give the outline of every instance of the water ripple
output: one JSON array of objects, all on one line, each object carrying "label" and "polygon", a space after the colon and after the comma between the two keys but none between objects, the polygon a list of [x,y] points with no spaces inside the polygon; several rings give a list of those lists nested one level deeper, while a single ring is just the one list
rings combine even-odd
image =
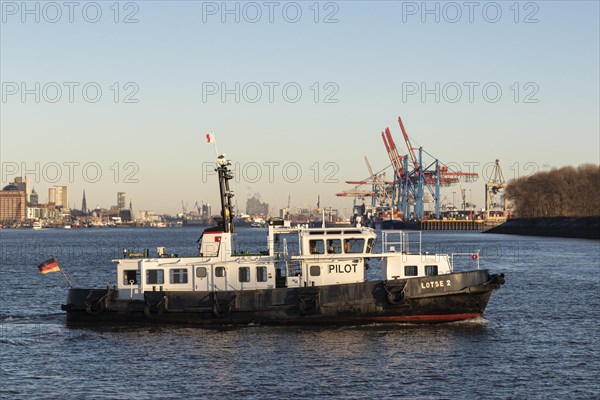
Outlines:
[{"label": "water ripple", "polygon": [[[0,305],[0,398],[80,399],[221,398],[276,399],[335,398],[347,399],[384,398],[439,399],[472,398],[598,398],[600,299],[600,255],[597,242],[463,233],[425,232],[431,250],[478,247],[487,250],[481,264],[507,274],[507,284],[493,295],[484,318],[431,326],[408,324],[378,324],[333,328],[266,327],[254,325],[213,329],[170,326],[118,326],[102,328],[67,328],[60,308],[67,290],[60,274],[38,275],[35,265],[46,258],[46,251],[62,254],[61,263],[74,280],[101,288],[113,282],[113,266],[109,261],[123,247],[151,248],[160,244],[179,254],[192,254],[198,231],[192,229],[134,230],[83,230],[76,235],[58,229],[44,236],[45,244],[40,245],[30,231],[6,230],[2,238],[3,249],[11,252],[2,254]],[[264,239],[264,233],[240,229],[238,237],[252,247]],[[376,275],[376,262],[368,272]]]}]

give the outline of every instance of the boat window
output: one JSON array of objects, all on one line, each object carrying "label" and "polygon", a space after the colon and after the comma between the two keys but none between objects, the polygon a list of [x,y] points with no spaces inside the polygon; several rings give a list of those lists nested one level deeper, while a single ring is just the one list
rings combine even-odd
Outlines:
[{"label": "boat window", "polygon": [[215,277],[224,277],[225,275],[225,267],[220,266],[215,268]]},{"label": "boat window", "polygon": [[265,266],[257,266],[256,269],[256,277],[257,282],[266,282],[267,280],[267,267]]},{"label": "boat window", "polygon": [[204,278],[207,277],[207,271],[206,267],[197,267],[196,272],[196,277],[200,278]]},{"label": "boat window", "polygon": [[314,266],[310,266],[310,275],[313,276],[320,276],[321,269],[320,266],[316,265],[312,265]]},{"label": "boat window", "polygon": [[310,254],[324,254],[324,241],[322,240],[310,240],[309,243],[309,248]]},{"label": "boat window", "polygon": [[368,253],[372,253],[374,248],[375,243],[375,239],[373,238],[372,238],[368,240],[367,244],[367,248],[366,252]]},{"label": "boat window", "polygon": [[124,279],[123,281],[125,285],[137,285],[139,281],[139,271],[137,270],[124,270]]},{"label": "boat window", "polygon": [[146,270],[146,284],[163,284],[164,282],[164,271],[162,270]]},{"label": "boat window", "polygon": [[173,284],[181,284],[188,283],[188,272],[186,268],[182,268],[178,269],[170,269],[170,283]]},{"label": "boat window", "polygon": [[239,282],[250,282],[250,268],[248,267],[239,267]]},{"label": "boat window", "polygon": [[425,268],[425,275],[430,276],[434,276],[438,275],[438,266],[436,265],[426,265]]},{"label": "boat window", "polygon": [[364,248],[364,239],[345,239],[344,242],[344,252],[347,253],[362,253]]},{"label": "boat window", "polygon": [[405,276],[417,276],[418,274],[418,267],[415,265],[410,265],[412,266],[406,265],[404,268],[405,272]]},{"label": "boat window", "polygon": [[341,252],[341,240],[339,239],[331,239],[327,240],[327,252],[330,254],[340,254]]}]

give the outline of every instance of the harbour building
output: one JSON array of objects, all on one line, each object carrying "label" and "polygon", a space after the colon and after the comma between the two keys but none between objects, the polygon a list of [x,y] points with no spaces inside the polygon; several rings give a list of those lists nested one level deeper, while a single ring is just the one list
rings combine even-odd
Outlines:
[{"label": "harbour building", "polygon": [[34,206],[39,204],[39,196],[37,192],[36,193],[35,188],[33,188],[29,196],[29,200],[28,204]]},{"label": "harbour building", "polygon": [[0,192],[0,223],[6,223],[22,221],[26,218],[26,192],[15,185],[7,185]]},{"label": "harbour building", "polygon": [[54,186],[48,189],[48,203],[53,203],[57,207],[61,206],[64,208],[68,208],[68,190],[67,186]]},{"label": "harbour building", "polygon": [[203,204],[201,207],[201,214],[202,218],[208,219],[209,218],[212,216],[212,213],[210,204],[206,203],[208,204]]},{"label": "harbour building", "polygon": [[120,210],[122,210],[126,208],[126,203],[125,192],[117,192],[117,208]]},{"label": "harbour building", "polygon": [[259,197],[256,193],[253,197],[247,199],[246,208],[246,213],[249,215],[268,215],[269,207],[268,203],[264,203],[260,201]]},{"label": "harbour building", "polygon": [[26,201],[29,202],[30,200],[29,195],[30,191],[30,187],[29,178],[27,177],[15,177],[14,181],[9,184],[15,186],[20,190],[25,192],[26,196]]},{"label": "harbour building", "polygon": [[81,210],[84,215],[86,215],[88,212],[86,197],[85,190],[83,192],[82,203]]}]

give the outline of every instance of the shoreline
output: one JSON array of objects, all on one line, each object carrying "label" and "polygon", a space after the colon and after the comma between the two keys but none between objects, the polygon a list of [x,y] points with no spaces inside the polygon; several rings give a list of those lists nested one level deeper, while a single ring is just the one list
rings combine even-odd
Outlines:
[{"label": "shoreline", "polygon": [[600,215],[593,217],[555,217],[533,218],[519,218],[511,219],[502,224],[483,232],[483,233],[502,234],[509,234],[533,236],[558,237],[571,238],[594,239],[596,240],[600,239]]}]

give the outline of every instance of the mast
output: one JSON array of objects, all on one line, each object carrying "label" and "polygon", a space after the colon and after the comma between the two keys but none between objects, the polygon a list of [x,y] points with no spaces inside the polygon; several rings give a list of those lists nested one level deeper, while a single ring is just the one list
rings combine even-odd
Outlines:
[{"label": "mast", "polygon": [[233,175],[228,167],[232,164],[230,161],[225,159],[225,154],[218,156],[216,172],[217,170],[218,174],[220,190],[221,204],[221,214],[223,218],[221,225],[225,233],[234,233],[234,225],[233,221],[234,215],[234,211],[231,199],[235,196],[229,185],[229,180],[233,179]]}]

